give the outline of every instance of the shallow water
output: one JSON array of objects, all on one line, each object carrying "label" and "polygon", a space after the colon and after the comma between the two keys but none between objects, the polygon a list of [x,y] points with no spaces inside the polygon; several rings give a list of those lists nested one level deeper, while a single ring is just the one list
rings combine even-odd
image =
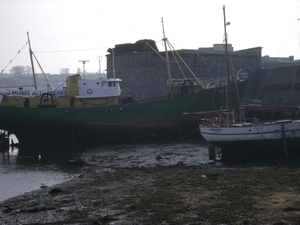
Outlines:
[{"label": "shallow water", "polygon": [[79,173],[79,169],[74,167],[70,168],[65,166],[68,156],[59,154],[44,154],[43,150],[38,151],[30,149],[24,152],[21,151],[17,148],[11,148],[7,151],[0,153],[0,201],[8,199],[27,192],[38,189],[44,186],[51,186],[71,179]]},{"label": "shallow water", "polygon": [[[162,166],[181,165],[194,166],[217,167],[221,168],[234,167],[242,168],[249,167],[255,167],[259,168],[271,165],[277,165],[281,164],[288,165],[295,165],[298,169],[299,165],[299,160],[286,159],[276,160],[259,160],[228,163],[216,162],[209,160],[208,149],[209,144],[196,142],[186,143],[169,143],[168,144],[156,143],[124,145],[117,145],[103,146],[87,150],[83,154],[83,159],[87,160],[90,165],[96,165],[101,164],[102,169],[115,167],[119,168],[128,167],[143,167]],[[69,180],[80,173],[80,167],[66,167],[67,160],[73,158],[70,152],[62,154],[63,151],[39,149],[25,149],[25,151],[16,148],[11,150],[0,154],[0,201],[2,201],[30,191],[38,189],[45,185],[50,186]]]}]

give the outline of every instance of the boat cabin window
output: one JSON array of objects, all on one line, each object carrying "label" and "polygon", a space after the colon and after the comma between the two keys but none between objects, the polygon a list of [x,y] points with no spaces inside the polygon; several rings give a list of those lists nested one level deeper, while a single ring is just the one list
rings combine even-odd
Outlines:
[{"label": "boat cabin window", "polygon": [[112,81],[107,83],[109,84],[108,85],[109,87],[116,86],[116,82]]}]

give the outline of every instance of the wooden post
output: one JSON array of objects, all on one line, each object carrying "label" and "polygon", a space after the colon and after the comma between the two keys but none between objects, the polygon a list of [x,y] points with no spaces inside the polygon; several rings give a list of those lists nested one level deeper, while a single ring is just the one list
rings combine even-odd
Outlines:
[{"label": "wooden post", "polygon": [[75,148],[75,137],[73,128],[71,132],[72,138],[72,149],[74,152]]},{"label": "wooden post", "polygon": [[136,136],[134,131],[133,136],[133,141],[135,145],[136,143]]},{"label": "wooden post", "polygon": [[284,151],[286,159],[288,159],[288,152],[286,144],[285,132],[284,128],[284,124],[281,124],[282,137],[283,141]]},{"label": "wooden post", "polygon": [[179,130],[179,137],[181,141],[182,139],[182,135],[181,126],[180,124],[178,128]]}]

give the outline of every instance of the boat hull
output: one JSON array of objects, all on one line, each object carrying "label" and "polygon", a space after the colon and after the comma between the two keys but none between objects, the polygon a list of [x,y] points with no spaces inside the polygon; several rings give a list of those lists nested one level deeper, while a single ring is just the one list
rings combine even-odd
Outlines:
[{"label": "boat hull", "polygon": [[[110,105],[103,105],[92,107],[44,108],[4,107],[0,107],[0,128],[16,135],[21,143],[27,143],[45,146],[53,145],[74,147],[83,146],[101,145],[102,143],[111,142],[115,143],[119,141],[134,142],[140,137],[150,138],[156,136],[169,136],[173,138],[181,138],[193,132],[199,133],[198,126],[201,116],[184,115],[184,113],[191,112],[201,112],[225,108],[225,86],[215,88],[206,89],[196,93],[177,96],[173,98],[159,99],[146,102],[122,104]],[[237,83],[239,95],[244,91],[246,81]]]},{"label": "boat hull", "polygon": [[254,126],[254,125],[245,126],[241,125],[237,126],[229,126],[223,127],[219,126],[215,127],[204,127],[200,124],[200,130],[203,137],[212,144],[220,147],[222,152],[222,160],[228,160],[258,158],[288,157],[292,155],[296,155],[300,153],[299,145],[300,143],[300,119],[295,121],[281,121]]}]

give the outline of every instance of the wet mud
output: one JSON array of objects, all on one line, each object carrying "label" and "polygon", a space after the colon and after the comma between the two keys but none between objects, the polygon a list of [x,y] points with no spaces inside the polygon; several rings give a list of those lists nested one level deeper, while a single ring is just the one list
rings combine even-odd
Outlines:
[{"label": "wet mud", "polygon": [[81,174],[70,181],[50,187],[45,187],[0,203],[0,218],[1,224],[207,224],[300,224],[300,178],[299,159],[279,159],[225,164],[208,160],[208,145],[195,141],[193,142],[139,145],[123,145],[104,147],[91,150],[82,154]]}]

